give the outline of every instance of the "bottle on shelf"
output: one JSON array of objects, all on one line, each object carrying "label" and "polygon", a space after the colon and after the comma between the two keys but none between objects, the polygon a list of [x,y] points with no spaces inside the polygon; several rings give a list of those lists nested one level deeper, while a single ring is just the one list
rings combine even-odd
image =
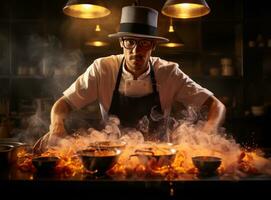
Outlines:
[{"label": "bottle on shelf", "polygon": [[220,62],[222,67],[221,70],[221,75],[224,76],[233,76],[234,74],[234,69],[232,65],[232,59],[227,57],[223,57],[225,58],[221,58]]}]

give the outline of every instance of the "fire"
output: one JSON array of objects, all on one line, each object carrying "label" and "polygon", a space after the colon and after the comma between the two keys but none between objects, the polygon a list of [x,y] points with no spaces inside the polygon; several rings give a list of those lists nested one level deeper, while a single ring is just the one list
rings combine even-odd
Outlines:
[{"label": "fire", "polygon": [[[188,178],[196,179],[198,170],[194,165],[191,158],[195,156],[213,156],[221,158],[222,162],[217,171],[221,178],[231,177],[236,178],[258,174],[266,174],[271,175],[271,160],[264,158],[262,154],[257,150],[249,151],[243,148],[232,139],[221,133],[211,134],[200,132],[198,128],[189,124],[183,123],[174,130],[172,137],[175,144],[167,143],[158,143],[145,141],[140,132],[132,130],[118,139],[127,143],[114,167],[107,171],[107,175],[117,179],[138,179],[154,177],[163,178],[169,180],[179,180]],[[108,134],[108,131],[98,131],[90,128],[89,130],[61,139],[58,145],[51,148],[39,156],[55,156],[61,159],[56,168],[56,174],[67,177],[79,174],[84,174],[88,173],[85,168],[81,160],[77,154],[78,151],[88,148],[90,143],[105,140],[109,140],[116,137]],[[25,151],[18,154],[18,165],[21,170],[26,171],[35,171],[31,162],[34,155]],[[170,163],[162,164],[156,159],[171,157],[169,149],[175,149],[174,158]],[[144,149],[142,155],[138,153],[138,149]]]},{"label": "fire", "polygon": [[[82,166],[81,160],[74,156],[74,154],[72,150],[68,151],[62,151],[58,149],[50,149],[38,156],[42,157],[46,157],[53,156],[60,158],[60,162],[57,165],[55,170],[58,175],[66,177],[74,176],[79,173],[83,173],[84,169],[83,164]],[[23,151],[18,154],[18,159],[17,164],[19,168],[23,171],[28,171],[35,172],[36,170],[33,165],[32,163],[32,159],[36,156],[31,153],[26,152],[28,151]]]}]

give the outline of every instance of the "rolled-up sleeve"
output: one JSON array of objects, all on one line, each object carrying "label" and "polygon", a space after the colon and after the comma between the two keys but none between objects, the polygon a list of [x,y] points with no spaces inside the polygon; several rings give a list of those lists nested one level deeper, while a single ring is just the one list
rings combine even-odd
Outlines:
[{"label": "rolled-up sleeve", "polygon": [[79,76],[75,82],[67,89],[63,92],[63,96],[64,95],[71,106],[77,109],[79,109],[93,102],[97,99],[97,85],[98,79],[99,77],[96,69],[96,65],[95,61],[94,61],[83,74]]}]

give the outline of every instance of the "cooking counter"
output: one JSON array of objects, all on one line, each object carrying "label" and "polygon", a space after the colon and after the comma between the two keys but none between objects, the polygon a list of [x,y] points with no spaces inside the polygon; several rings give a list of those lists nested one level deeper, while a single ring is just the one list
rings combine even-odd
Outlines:
[{"label": "cooking counter", "polygon": [[193,178],[188,175],[181,179],[175,180],[167,180],[159,178],[135,179],[137,180],[126,179],[118,180],[107,177],[94,177],[83,175],[79,175],[72,177],[59,177],[52,175],[39,175],[35,173],[25,172],[13,167],[12,169],[1,170],[0,181],[1,194],[7,193],[10,196],[24,195],[29,196],[29,194],[42,194],[42,197],[50,197],[58,195],[68,197],[82,196],[91,197],[99,195],[101,197],[115,196],[121,198],[129,198],[154,197],[158,199],[165,199],[178,197],[180,198],[185,196],[190,197],[194,197],[198,196],[210,198],[210,194],[214,193],[223,194],[223,197],[227,196],[230,197],[234,194],[240,193],[244,197],[250,197],[256,195],[269,195],[271,177],[265,176],[257,176],[238,179],[230,179],[224,180],[219,176],[200,178]]}]

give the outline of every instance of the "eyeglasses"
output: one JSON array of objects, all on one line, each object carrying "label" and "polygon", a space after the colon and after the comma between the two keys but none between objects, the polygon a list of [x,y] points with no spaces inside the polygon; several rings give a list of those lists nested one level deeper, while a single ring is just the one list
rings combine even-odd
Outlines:
[{"label": "eyeglasses", "polygon": [[153,42],[152,40],[144,39],[138,40],[134,39],[124,38],[123,40],[122,38],[123,46],[127,49],[133,49],[136,45],[141,47],[143,49],[148,49],[152,48]]}]

